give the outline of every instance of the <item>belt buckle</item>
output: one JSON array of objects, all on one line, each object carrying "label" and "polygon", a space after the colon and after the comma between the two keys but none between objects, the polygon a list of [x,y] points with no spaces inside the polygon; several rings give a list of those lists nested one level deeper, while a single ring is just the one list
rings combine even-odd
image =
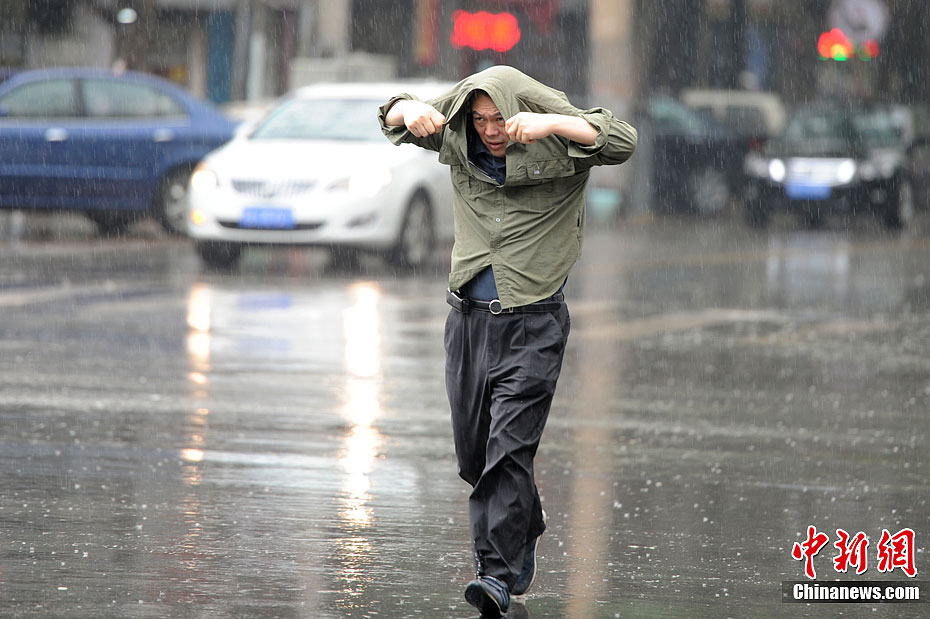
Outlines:
[{"label": "belt buckle", "polygon": [[489,312],[493,315],[497,315],[501,314],[503,310],[501,302],[499,299],[494,299],[489,302],[488,307]]}]

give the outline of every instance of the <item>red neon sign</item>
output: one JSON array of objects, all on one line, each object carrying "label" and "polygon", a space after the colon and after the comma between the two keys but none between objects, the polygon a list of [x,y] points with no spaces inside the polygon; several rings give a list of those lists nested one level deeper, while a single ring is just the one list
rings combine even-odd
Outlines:
[{"label": "red neon sign", "polygon": [[510,13],[500,13],[494,14],[484,11],[472,13],[457,9],[452,15],[453,23],[453,31],[450,38],[452,45],[458,48],[467,47],[477,50],[491,49],[497,52],[505,52],[513,48],[521,37],[521,31],[516,17]]}]

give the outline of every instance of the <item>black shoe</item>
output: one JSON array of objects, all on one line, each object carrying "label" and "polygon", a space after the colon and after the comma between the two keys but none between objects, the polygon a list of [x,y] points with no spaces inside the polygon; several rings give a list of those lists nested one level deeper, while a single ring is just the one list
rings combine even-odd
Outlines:
[{"label": "black shoe", "polygon": [[506,584],[496,578],[489,576],[480,576],[466,586],[464,596],[469,603],[479,609],[482,617],[503,617],[507,612],[509,607],[510,595]]},{"label": "black shoe", "polygon": [[[542,533],[527,544],[524,554],[524,562],[520,573],[511,593],[514,596],[521,596],[526,594],[535,582],[537,570],[536,552]],[[547,521],[547,515],[543,510],[543,519],[544,525]]]}]

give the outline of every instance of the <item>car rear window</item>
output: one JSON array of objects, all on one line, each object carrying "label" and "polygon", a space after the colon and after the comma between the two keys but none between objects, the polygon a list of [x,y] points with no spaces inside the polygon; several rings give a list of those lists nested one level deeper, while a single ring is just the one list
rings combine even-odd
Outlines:
[{"label": "car rear window", "polygon": [[333,140],[378,141],[384,140],[377,118],[377,108],[383,102],[375,100],[341,99],[293,99],[279,106],[251,135],[251,139]]}]

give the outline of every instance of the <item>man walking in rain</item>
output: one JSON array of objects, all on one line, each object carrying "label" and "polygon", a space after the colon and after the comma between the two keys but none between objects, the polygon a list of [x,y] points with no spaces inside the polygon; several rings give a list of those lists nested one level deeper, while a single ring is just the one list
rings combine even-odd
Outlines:
[{"label": "man walking in rain", "polygon": [[495,66],[469,77],[438,98],[424,103],[407,94],[397,95],[378,110],[384,134],[395,144],[408,142],[439,152],[439,161],[451,167],[455,234],[447,301],[452,307],[445,328],[446,380],[459,473],[473,488],[468,504],[477,578],[465,587],[465,598],[485,616],[497,617],[506,614],[512,596],[524,596],[533,583],[537,568],[536,547],[547,524],[534,479],[534,459],[550,408],[571,323],[562,292],[571,268],[580,256],[585,216],[584,192],[591,166],[623,163],[634,153],[637,131],[604,108],[581,110],[571,105],[565,95],[510,67]]}]

